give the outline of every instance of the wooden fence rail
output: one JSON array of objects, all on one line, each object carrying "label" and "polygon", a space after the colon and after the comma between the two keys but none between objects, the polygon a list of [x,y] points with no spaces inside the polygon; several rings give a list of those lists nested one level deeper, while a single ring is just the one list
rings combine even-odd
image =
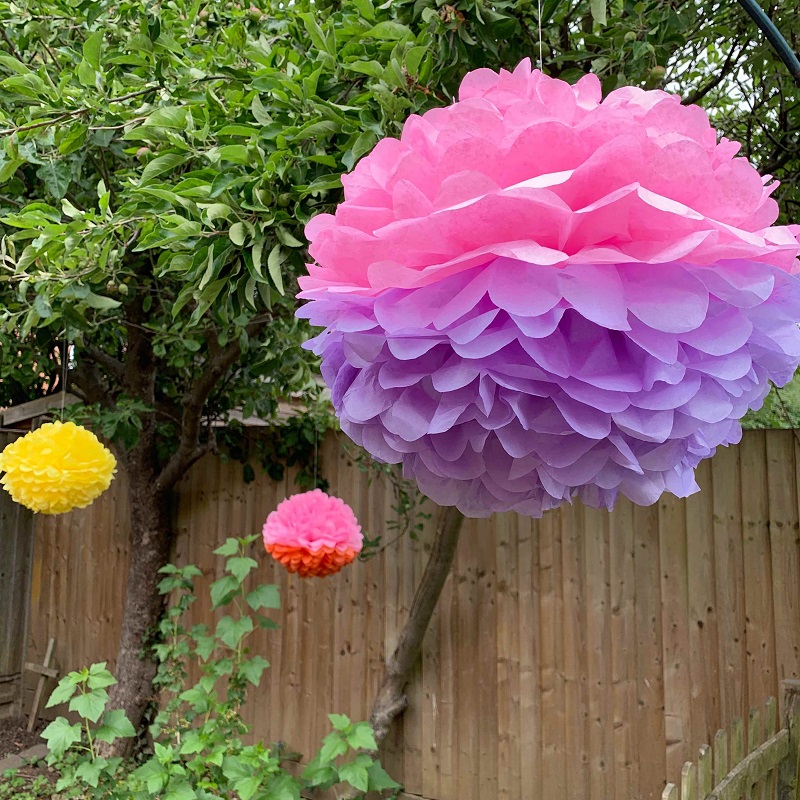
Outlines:
[{"label": "wooden fence rail", "polygon": [[729,730],[718,730],[713,746],[701,745],[696,763],[686,762],[682,769],[680,786],[669,782],[662,794],[662,800],[798,800],[800,796],[800,750],[798,739],[800,732],[800,681],[786,681],[782,684],[784,705],[784,726],[778,731],[778,707],[774,697],[767,700],[763,720],[760,708],[752,707],[746,723],[741,717],[735,720]]}]

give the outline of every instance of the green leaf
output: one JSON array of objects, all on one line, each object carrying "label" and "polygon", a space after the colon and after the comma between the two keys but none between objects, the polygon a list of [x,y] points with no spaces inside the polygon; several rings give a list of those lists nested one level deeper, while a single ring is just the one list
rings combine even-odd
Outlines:
[{"label": "green leaf", "polygon": [[216,648],[216,639],[212,636],[198,636],[195,640],[196,644],[195,649],[196,654],[205,662],[210,656]]},{"label": "green leaf", "polygon": [[86,59],[80,61],[77,70],[77,76],[80,83],[83,86],[90,89],[94,89],[96,84],[96,72]]},{"label": "green leaf", "polygon": [[250,617],[246,616],[236,620],[228,616],[224,616],[218,623],[215,634],[219,640],[232,649],[236,648],[243,637],[254,629],[253,621]]},{"label": "green leaf", "polygon": [[135,736],[136,732],[134,727],[125,714],[124,710],[118,709],[105,712],[103,717],[101,726],[95,731],[95,739],[111,743],[118,738],[126,738]]},{"label": "green leaf", "polygon": [[234,244],[241,247],[244,244],[247,234],[246,226],[241,222],[236,222],[229,230],[229,237]]},{"label": "green leaf", "polygon": [[253,98],[251,105],[251,110],[256,121],[265,126],[272,124],[273,120],[264,107],[257,93]]},{"label": "green leaf", "polygon": [[246,601],[249,606],[252,610],[257,611],[263,608],[280,609],[280,598],[279,587],[276,585],[262,584],[247,594]]},{"label": "green leaf", "polygon": [[154,127],[183,130],[186,129],[189,111],[187,107],[175,106],[162,106],[154,110],[143,123],[143,127]]},{"label": "green leaf", "polygon": [[234,783],[234,789],[242,800],[249,800],[254,796],[261,786],[262,781],[260,775],[256,774],[251,774],[246,777]]},{"label": "green leaf", "polygon": [[286,258],[279,244],[275,245],[272,249],[269,255],[267,264],[269,274],[276,288],[281,295],[284,295],[284,288],[281,267]]},{"label": "green leaf", "polygon": [[224,556],[233,556],[238,554],[240,546],[238,540],[234,538],[228,538],[224,544],[216,548],[213,552],[214,554]]},{"label": "green leaf", "polygon": [[227,575],[211,584],[210,591],[212,603],[212,608],[216,609],[229,603],[239,589],[239,584],[235,577],[231,575]]},{"label": "green leaf", "polygon": [[300,248],[305,246],[304,242],[299,240],[283,227],[279,226],[276,231],[277,237],[281,243],[288,247],[295,248]]},{"label": "green leaf", "polygon": [[255,656],[241,664],[239,671],[243,677],[256,687],[259,684],[264,671],[269,667],[269,662],[261,656]]},{"label": "green leaf", "polygon": [[345,715],[337,714],[329,714],[328,717],[334,729],[338,731],[343,731],[350,726],[351,723],[349,718]]},{"label": "green leaf", "polygon": [[346,739],[349,746],[354,749],[361,749],[371,751],[377,751],[377,746],[371,726],[366,722],[360,722],[355,725],[352,731],[347,735]]},{"label": "green leaf", "polygon": [[381,791],[398,789],[402,786],[392,779],[384,769],[379,762],[373,762],[368,768],[369,783],[368,791]]},{"label": "green leaf", "polygon": [[248,164],[249,160],[249,155],[248,148],[244,145],[226,145],[218,148],[218,153],[221,160],[244,165]]},{"label": "green leaf", "polygon": [[252,774],[252,766],[247,763],[242,759],[232,756],[225,756],[223,761],[222,768],[223,774],[228,781],[233,782],[246,778]]},{"label": "green leaf", "polygon": [[320,761],[324,764],[330,764],[338,757],[345,754],[348,750],[347,742],[343,739],[339,733],[333,733],[325,737],[324,741],[319,753]]},{"label": "green leaf", "polygon": [[401,39],[407,36],[413,36],[413,32],[406,26],[394,21],[384,21],[379,23],[365,33],[364,35],[370,37],[388,41]]},{"label": "green leaf", "polygon": [[30,74],[31,70],[18,60],[10,55],[4,53],[0,53],[0,64],[13,72],[17,74]]},{"label": "green leaf", "polygon": [[47,726],[40,736],[46,741],[49,751],[57,758],[61,758],[66,751],[74,744],[80,742],[81,738],[81,727],[79,723],[71,724],[63,717],[59,717]]},{"label": "green leaf", "polygon": [[69,163],[51,160],[41,165],[37,171],[37,176],[41,179],[49,193],[55,198],[59,200],[64,197],[71,182],[71,169]]},{"label": "green leaf", "polygon": [[258,567],[258,562],[251,558],[247,557],[231,557],[226,563],[226,568],[236,579],[241,584],[250,572]]},{"label": "green leaf", "polygon": [[279,774],[269,783],[266,796],[271,800],[300,800],[300,787],[297,781],[290,774]]},{"label": "green leaf", "polygon": [[139,186],[144,185],[161,175],[171,171],[183,164],[187,159],[186,155],[175,153],[166,153],[156,157],[147,164],[143,170],[140,177]]},{"label": "green leaf", "polygon": [[121,306],[121,302],[108,297],[95,294],[89,291],[83,299],[84,302],[92,308],[99,310],[109,310],[117,308]]},{"label": "green leaf", "polygon": [[196,800],[196,794],[189,782],[182,778],[172,778],[163,797],[163,800]]},{"label": "green leaf", "polygon": [[348,783],[362,792],[367,792],[369,784],[369,776],[367,768],[358,764],[351,763],[342,765],[338,769],[340,779]]},{"label": "green leaf", "polygon": [[369,75],[376,78],[382,78],[386,68],[379,62],[374,60],[370,61],[364,61],[358,60],[345,65],[346,69],[356,72]]},{"label": "green leaf", "polygon": [[66,155],[79,150],[86,140],[88,132],[88,126],[82,123],[78,123],[67,132],[60,140],[58,149],[61,155]]},{"label": "green leaf", "polygon": [[92,787],[97,788],[101,771],[101,767],[92,761],[83,761],[78,767],[75,772],[75,777],[80,779],[85,783]]},{"label": "green leaf", "polygon": [[99,689],[114,685],[118,682],[107,668],[106,662],[99,662],[91,665],[89,669],[89,676],[87,682],[89,689]]},{"label": "green leaf", "polygon": [[97,689],[92,691],[76,695],[70,702],[68,707],[70,711],[74,711],[84,719],[87,719],[94,723],[98,721],[103,712],[108,701],[108,693],[103,689]]},{"label": "green leaf", "polygon": [[419,71],[419,67],[422,60],[428,51],[428,48],[423,46],[418,46],[410,49],[405,55],[405,65],[408,73],[413,76],[417,76]]},{"label": "green leaf", "polygon": [[101,68],[100,63],[100,59],[103,40],[103,35],[102,31],[98,31],[88,36],[85,41],[82,50],[84,59],[95,71],[99,72]]},{"label": "green leaf", "polygon": [[77,684],[67,676],[60,680],[47,701],[46,708],[50,708],[64,703],[70,700],[78,689]]},{"label": "green leaf", "polygon": [[607,0],[591,0],[590,8],[592,17],[599,25],[606,25],[607,21]]}]

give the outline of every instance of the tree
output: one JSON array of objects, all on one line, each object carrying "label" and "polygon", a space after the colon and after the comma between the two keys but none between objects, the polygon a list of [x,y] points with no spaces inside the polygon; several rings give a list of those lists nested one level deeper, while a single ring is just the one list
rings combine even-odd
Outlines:
[{"label": "tree", "polygon": [[[547,72],[570,81],[593,69],[607,90],[626,84],[668,88],[710,106],[723,130],[745,140],[746,154],[786,181],[781,199],[788,210],[800,204],[800,148],[792,131],[800,96],[740,9],[704,0],[543,0],[541,15],[532,1],[402,0],[377,6],[370,0],[206,5],[200,0],[15,0],[0,0],[0,234],[0,405],[15,403],[68,387],[83,403],[71,412],[106,434],[128,474],[131,512],[131,559],[113,702],[139,723],[148,700],[154,667],[138,655],[161,612],[156,571],[167,562],[173,538],[169,513],[175,486],[193,463],[236,435],[232,411],[273,419],[279,400],[295,398],[313,407],[319,394],[313,362],[299,346],[308,333],[294,318],[295,277],[304,269],[303,224],[341,198],[340,177],[383,136],[396,135],[407,115],[450,102],[465,71],[482,66],[513,66],[524,57],[541,52]],[[383,730],[402,709],[407,666],[413,661],[449,565],[440,537],[433,548],[443,556],[432,583],[423,581],[391,683]],[[800,33],[791,0],[780,0],[774,11],[789,38]],[[314,416],[301,420],[299,444],[314,442]],[[454,533],[446,517],[439,531]]]}]

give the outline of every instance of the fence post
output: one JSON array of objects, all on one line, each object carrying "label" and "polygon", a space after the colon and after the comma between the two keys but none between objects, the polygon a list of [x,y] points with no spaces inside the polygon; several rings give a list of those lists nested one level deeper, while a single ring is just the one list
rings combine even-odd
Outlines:
[{"label": "fence post", "polygon": [[788,729],[790,745],[788,755],[780,766],[779,777],[778,796],[779,800],[800,800],[800,680],[786,680],[781,683],[782,694],[784,727]]}]

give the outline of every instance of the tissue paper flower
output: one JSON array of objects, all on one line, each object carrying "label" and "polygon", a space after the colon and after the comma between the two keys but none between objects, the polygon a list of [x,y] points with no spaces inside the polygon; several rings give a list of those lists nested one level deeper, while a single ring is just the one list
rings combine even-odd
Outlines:
[{"label": "tissue paper flower", "polygon": [[351,508],[339,498],[330,496],[316,488],[312,491],[294,495],[282,501],[274,512],[270,513],[263,527],[263,537],[266,550],[290,572],[297,573],[302,577],[323,577],[335,573],[353,561],[362,548],[363,540],[361,529]]},{"label": "tissue paper flower", "polygon": [[572,86],[532,70],[526,60],[512,73],[480,69],[465,76],[457,103],[407,120],[400,139],[384,139],[343,180],[345,199],[333,215],[319,215],[306,226],[313,260],[299,296],[310,301],[298,312],[325,331],[308,345],[322,357],[322,369],[344,432],[381,462],[398,463],[432,500],[476,517],[512,510],[535,517],[577,496],[589,506],[612,508],[620,493],[639,504],[652,504],[665,490],[684,497],[697,490],[693,472],[700,460],[741,438],[740,417],[762,403],[771,382],[786,384],[800,361],[799,227],[773,226],[779,209],[770,195],[777,185],[736,154],[740,145],[717,137],[704,111],[666,93],[626,87],[602,97],[598,78],[589,74]]},{"label": "tissue paper flower", "polygon": [[16,502],[36,512],[47,514],[59,514],[89,505],[109,487],[116,471],[116,460],[109,450],[90,431],[71,422],[58,422],[48,423],[7,445],[0,455],[0,471],[5,473],[0,482]]}]

